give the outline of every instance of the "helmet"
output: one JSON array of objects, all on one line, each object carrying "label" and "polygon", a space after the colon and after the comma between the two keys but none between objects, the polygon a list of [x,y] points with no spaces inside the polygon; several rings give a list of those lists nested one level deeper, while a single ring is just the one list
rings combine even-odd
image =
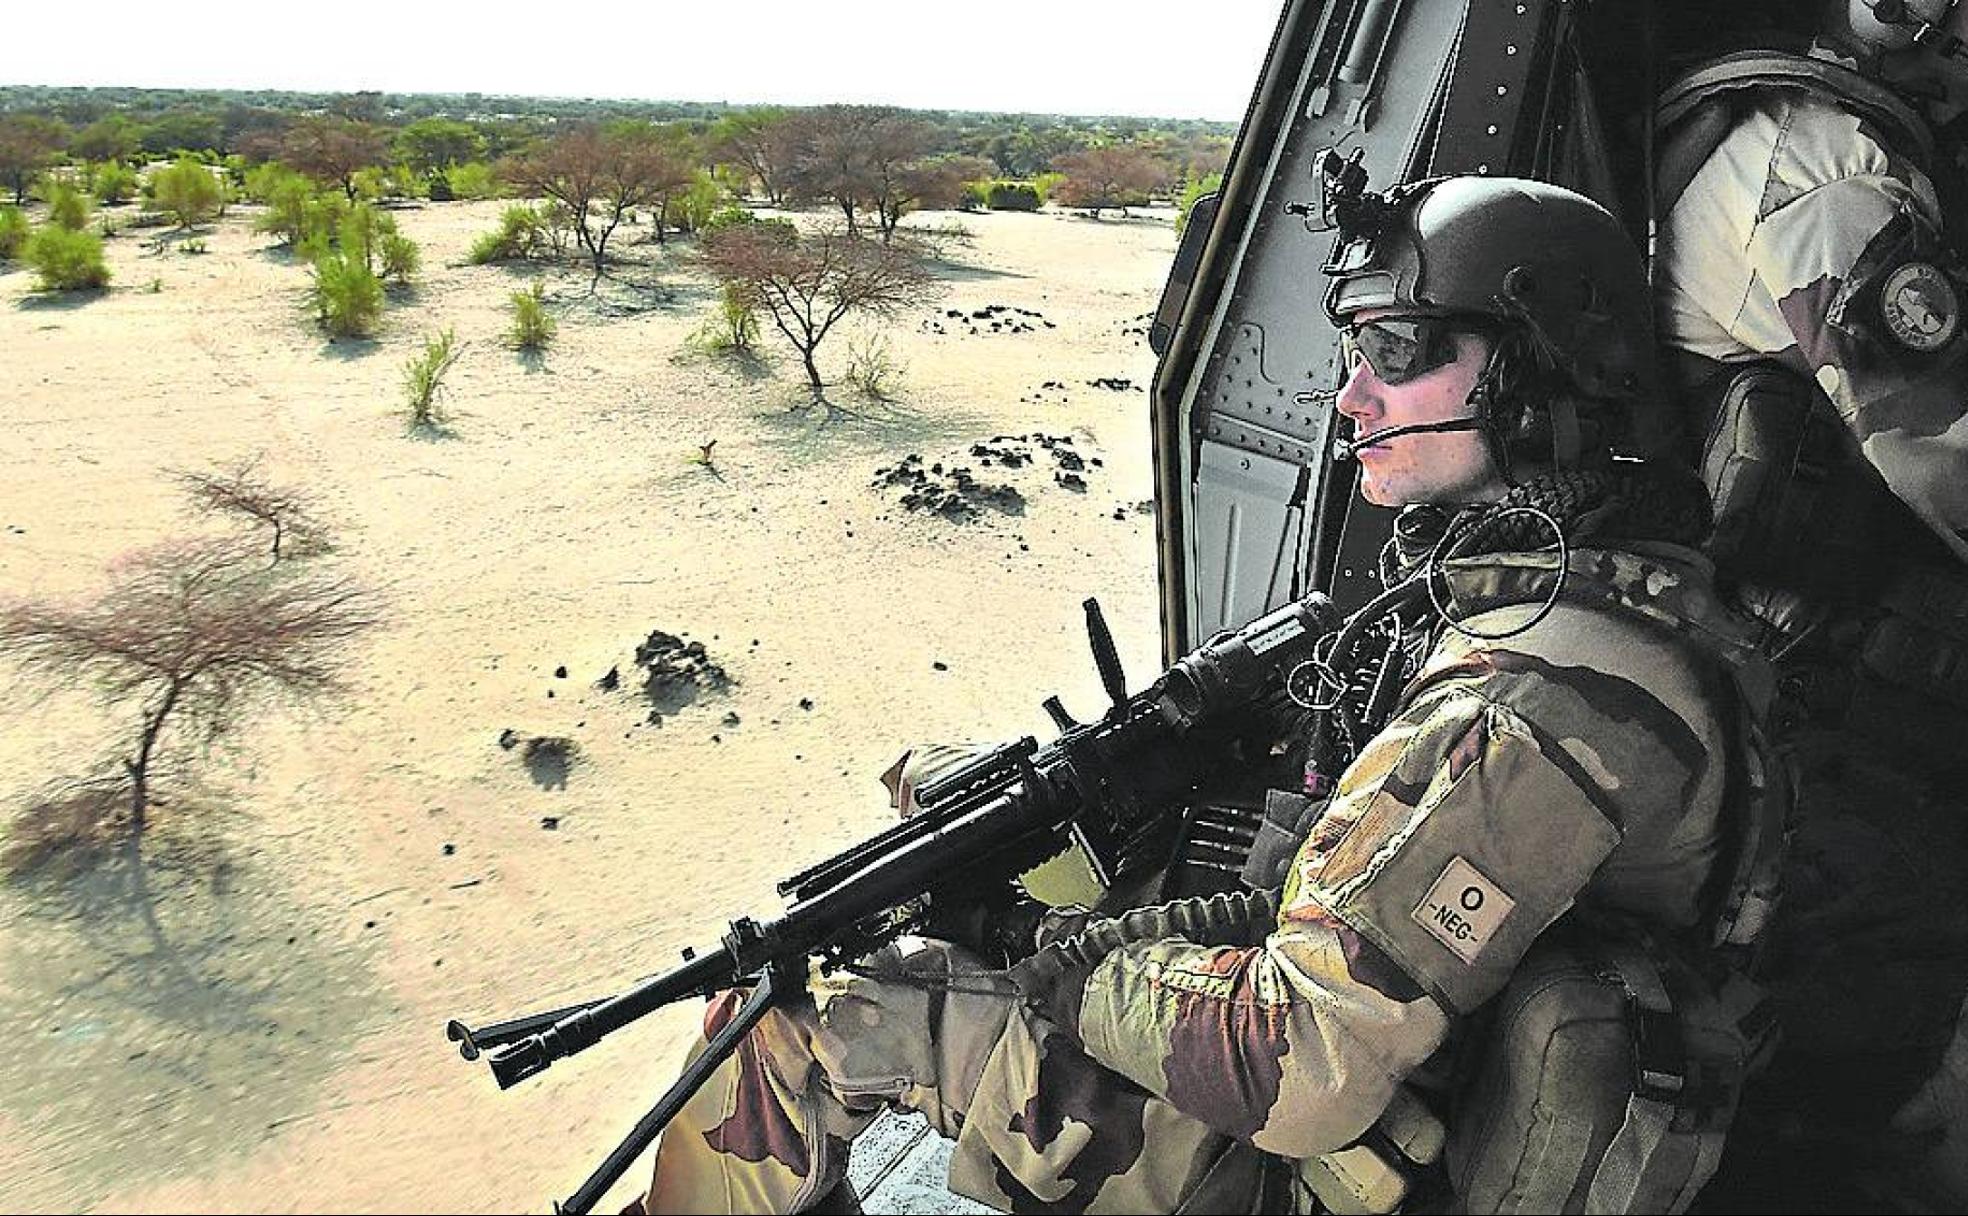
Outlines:
[{"label": "helmet", "polygon": [[1324,298],[1327,314],[1338,326],[1365,309],[1391,309],[1410,314],[1459,316],[1484,321],[1497,332],[1491,362],[1471,396],[1502,473],[1510,479],[1513,465],[1524,460],[1566,468],[1602,462],[1613,455],[1662,456],[1673,442],[1673,418],[1655,392],[1653,324],[1649,287],[1637,250],[1618,221],[1600,205],[1571,190],[1534,180],[1479,176],[1432,178],[1374,196],[1329,157],[1325,187],[1349,195],[1330,204],[1341,234],[1325,270],[1331,279]]}]

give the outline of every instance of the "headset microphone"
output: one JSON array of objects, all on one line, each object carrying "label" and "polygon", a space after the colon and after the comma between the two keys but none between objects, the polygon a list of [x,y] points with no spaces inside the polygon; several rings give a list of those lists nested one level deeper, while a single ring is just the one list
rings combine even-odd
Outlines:
[{"label": "headset microphone", "polygon": [[1361,451],[1390,439],[1412,434],[1483,430],[1484,424],[1479,418],[1469,417],[1429,423],[1404,425],[1375,431],[1350,439],[1334,439],[1332,451],[1333,459],[1337,461],[1352,459]]}]

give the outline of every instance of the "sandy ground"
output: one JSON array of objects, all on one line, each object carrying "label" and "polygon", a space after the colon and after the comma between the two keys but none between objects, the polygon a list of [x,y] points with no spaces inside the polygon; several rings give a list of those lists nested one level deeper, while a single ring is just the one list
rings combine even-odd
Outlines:
[{"label": "sandy ground", "polygon": [[[907,371],[891,404],[834,392],[853,418],[789,409],[806,399],[797,360],[769,334],[765,368],[694,354],[687,341],[714,303],[685,251],[626,244],[630,279],[586,300],[586,275],[550,274],[561,337],[534,365],[502,346],[507,294],[533,273],[461,264],[499,206],[456,203],[399,212],[427,267],[413,295],[391,301],[377,341],[326,343],[302,309],[306,273],[234,214],[205,236],[208,253],[152,252],[135,231],[109,241],[114,287],[73,301],[37,296],[18,265],[0,275],[0,592],[41,598],[89,595],[118,554],[196,529],[169,474],[259,454],[269,475],[311,491],[336,527],[337,563],[380,593],[387,620],[348,655],[346,698],[311,709],[267,706],[195,763],[201,782],[169,792],[152,844],[155,929],[106,884],[30,872],[0,885],[0,1206],[8,1210],[535,1210],[572,1190],[667,1082],[696,1014],[673,1008],[506,1094],[443,1040],[445,1019],[502,1017],[613,990],[713,941],[734,914],[777,910],[771,881],[888,821],[877,775],[910,740],[1051,734],[1038,702],[1055,690],[1084,715],[1102,700],[1080,628],[1082,597],[1100,595],[1136,688],[1157,664],[1154,555],[1146,393],[1153,357],[1132,328],[1153,305],[1175,241],[1166,216],[1101,222],[1054,214],[915,217],[973,233],[938,269],[944,297],[882,329]],[[89,771],[129,734],[130,714],[97,706],[87,688],[27,682],[8,670],[0,695],[0,810],[12,815],[57,781]],[[703,642],[736,683],[652,725],[638,694],[594,686],[655,628]],[[905,509],[872,477],[911,452],[1020,487],[1025,510],[960,524]],[[406,434],[399,382],[404,359],[445,325],[469,345],[453,375],[448,439]],[[1089,460],[1084,491],[1058,486],[1049,450],[1015,471],[976,467],[973,442],[1042,431]],[[499,736],[571,737],[580,749],[564,784],[536,781]],[[1030,332],[995,331],[944,315],[996,304],[1031,310]],[[846,337],[820,354],[829,375],[843,372]],[[691,459],[714,438],[714,470]]]}]

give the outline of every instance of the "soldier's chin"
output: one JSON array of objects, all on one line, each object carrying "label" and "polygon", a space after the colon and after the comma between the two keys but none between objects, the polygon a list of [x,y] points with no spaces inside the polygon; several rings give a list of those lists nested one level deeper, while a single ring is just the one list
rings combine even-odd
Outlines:
[{"label": "soldier's chin", "polygon": [[1402,500],[1394,495],[1391,487],[1387,486],[1371,470],[1363,470],[1359,486],[1359,492],[1362,499],[1371,505],[1383,507],[1392,507],[1402,505]]}]

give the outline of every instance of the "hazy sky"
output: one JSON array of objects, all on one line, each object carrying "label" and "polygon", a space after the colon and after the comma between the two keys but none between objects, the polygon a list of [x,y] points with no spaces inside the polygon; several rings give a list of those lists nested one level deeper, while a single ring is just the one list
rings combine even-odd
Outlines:
[{"label": "hazy sky", "polygon": [[177,8],[109,1],[69,7],[53,0],[13,3],[0,34],[0,84],[105,85],[334,91],[457,92],[805,104],[838,101],[934,108],[1240,119],[1284,0],[1124,3],[1113,0],[934,0],[846,5],[821,0],[515,0],[472,3],[357,0],[210,0]]}]

